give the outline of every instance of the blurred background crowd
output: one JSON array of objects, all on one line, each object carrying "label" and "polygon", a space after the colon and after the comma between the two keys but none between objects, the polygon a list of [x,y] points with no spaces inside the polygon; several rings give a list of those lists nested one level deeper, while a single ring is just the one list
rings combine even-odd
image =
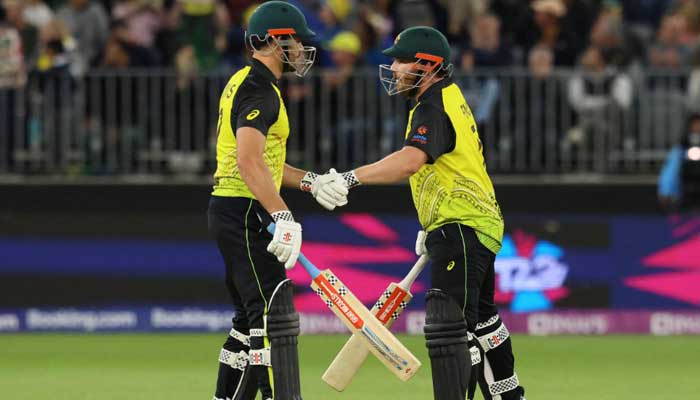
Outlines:
[{"label": "blurred background crowd", "polygon": [[[375,65],[386,61],[379,52],[403,29],[418,24],[434,26],[446,33],[454,47],[454,64],[462,69],[529,65],[536,75],[546,74],[548,68],[579,66],[593,71],[636,66],[673,70],[700,66],[700,0],[466,0],[293,0],[304,12],[312,28],[318,33],[319,63],[323,66]],[[3,61],[0,73],[3,86],[21,83],[27,73],[62,68],[77,76],[91,68],[172,67],[202,70],[222,69],[231,70],[244,64],[246,51],[243,38],[247,20],[258,2],[250,0],[1,0],[0,57]]]},{"label": "blurred background crowd", "polygon": [[[565,172],[576,168],[584,172],[626,171],[656,173],[669,149],[688,135],[687,117],[700,110],[700,0],[290,0],[302,10],[316,35],[317,66],[306,80],[287,79],[282,83],[291,118],[303,137],[292,136],[290,158],[313,167],[362,162],[392,150],[400,141],[403,110],[388,107],[377,89],[376,65],[391,62],[381,53],[401,30],[414,25],[432,25],[445,33],[451,43],[456,74],[480,126],[490,169],[496,172]],[[91,169],[106,172],[123,172],[139,162],[173,157],[174,151],[210,158],[219,91],[228,76],[246,63],[248,53],[244,39],[246,23],[259,2],[248,0],[0,0],[0,120],[0,139],[10,151],[0,151],[0,170],[26,171],[26,163],[37,159],[43,172],[53,164],[70,165],[73,150],[84,168],[88,157],[113,166]],[[135,78],[131,80],[98,80],[110,74]],[[194,160],[195,171],[209,173],[200,161]],[[140,74],[150,74],[148,83],[139,81]]]}]

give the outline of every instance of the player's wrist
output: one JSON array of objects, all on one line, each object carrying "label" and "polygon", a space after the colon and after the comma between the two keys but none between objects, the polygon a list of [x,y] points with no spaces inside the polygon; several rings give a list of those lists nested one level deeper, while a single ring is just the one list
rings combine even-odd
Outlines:
[{"label": "player's wrist", "polygon": [[275,212],[274,212],[270,214],[274,222],[277,223],[281,221],[295,222],[292,214],[291,211],[287,210],[283,210]]},{"label": "player's wrist", "polygon": [[312,192],[313,187],[315,182],[319,175],[311,171],[307,171],[300,181],[300,190],[306,192]]},{"label": "player's wrist", "polygon": [[341,173],[341,177],[342,177],[345,185],[348,189],[353,188],[362,184],[358,178],[355,172],[355,170],[345,172]]}]

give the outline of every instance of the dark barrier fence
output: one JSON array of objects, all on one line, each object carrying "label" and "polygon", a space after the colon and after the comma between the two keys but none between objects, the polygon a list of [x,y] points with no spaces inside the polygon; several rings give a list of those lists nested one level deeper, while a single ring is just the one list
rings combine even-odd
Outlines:
[{"label": "dark barrier fence", "polygon": [[[213,169],[219,96],[230,75],[219,73],[193,76],[165,70],[93,70],[78,79],[67,75],[32,75],[25,86],[0,90],[0,174],[34,174],[72,176],[95,175],[126,176],[171,174],[200,176]],[[656,173],[670,148],[682,138],[687,110],[697,110],[700,103],[700,70],[671,72],[650,70],[612,71],[592,75],[576,70],[556,70],[534,77],[526,67],[460,72],[453,78],[459,83],[478,124],[488,167],[493,173]],[[348,168],[378,159],[396,149],[402,142],[409,105],[401,96],[388,97],[381,87],[375,69],[359,70],[340,80],[334,70],[315,70],[305,79],[284,79],[281,85],[291,125],[287,161],[309,169]]]}]

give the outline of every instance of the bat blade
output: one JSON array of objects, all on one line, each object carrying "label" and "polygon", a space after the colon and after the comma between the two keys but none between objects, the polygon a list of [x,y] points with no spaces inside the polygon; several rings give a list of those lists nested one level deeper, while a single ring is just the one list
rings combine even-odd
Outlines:
[{"label": "bat blade", "polygon": [[[359,336],[353,334],[340,351],[322,376],[323,380],[337,391],[342,391],[349,385],[369,354],[370,350]],[[420,258],[416,263],[405,279],[398,284],[392,281],[370,312],[386,327],[390,328],[406,307],[413,297],[409,290],[411,285],[424,266],[427,261],[427,256]]]},{"label": "bat blade", "polygon": [[404,382],[410,379],[418,370],[421,366],[420,361],[372,314],[330,270],[323,270],[312,282],[311,286],[314,290],[324,301],[331,310],[336,314],[358,339],[363,348],[374,354],[391,372]]}]

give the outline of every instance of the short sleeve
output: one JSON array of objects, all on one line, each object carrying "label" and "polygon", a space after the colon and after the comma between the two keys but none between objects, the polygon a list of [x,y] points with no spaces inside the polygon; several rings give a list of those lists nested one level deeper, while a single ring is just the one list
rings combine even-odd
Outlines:
[{"label": "short sleeve", "polygon": [[235,98],[231,115],[231,125],[235,127],[234,132],[239,128],[244,127],[250,127],[259,130],[263,135],[267,135],[269,129],[278,119],[280,103],[279,97],[272,87],[266,88],[259,85],[246,83],[239,88]]},{"label": "short sleeve", "polygon": [[412,116],[410,130],[404,143],[405,146],[410,146],[418,148],[424,151],[429,157],[428,163],[434,163],[440,156],[453,150],[455,145],[455,133],[451,123],[445,111],[431,104],[419,104],[414,111]]}]

